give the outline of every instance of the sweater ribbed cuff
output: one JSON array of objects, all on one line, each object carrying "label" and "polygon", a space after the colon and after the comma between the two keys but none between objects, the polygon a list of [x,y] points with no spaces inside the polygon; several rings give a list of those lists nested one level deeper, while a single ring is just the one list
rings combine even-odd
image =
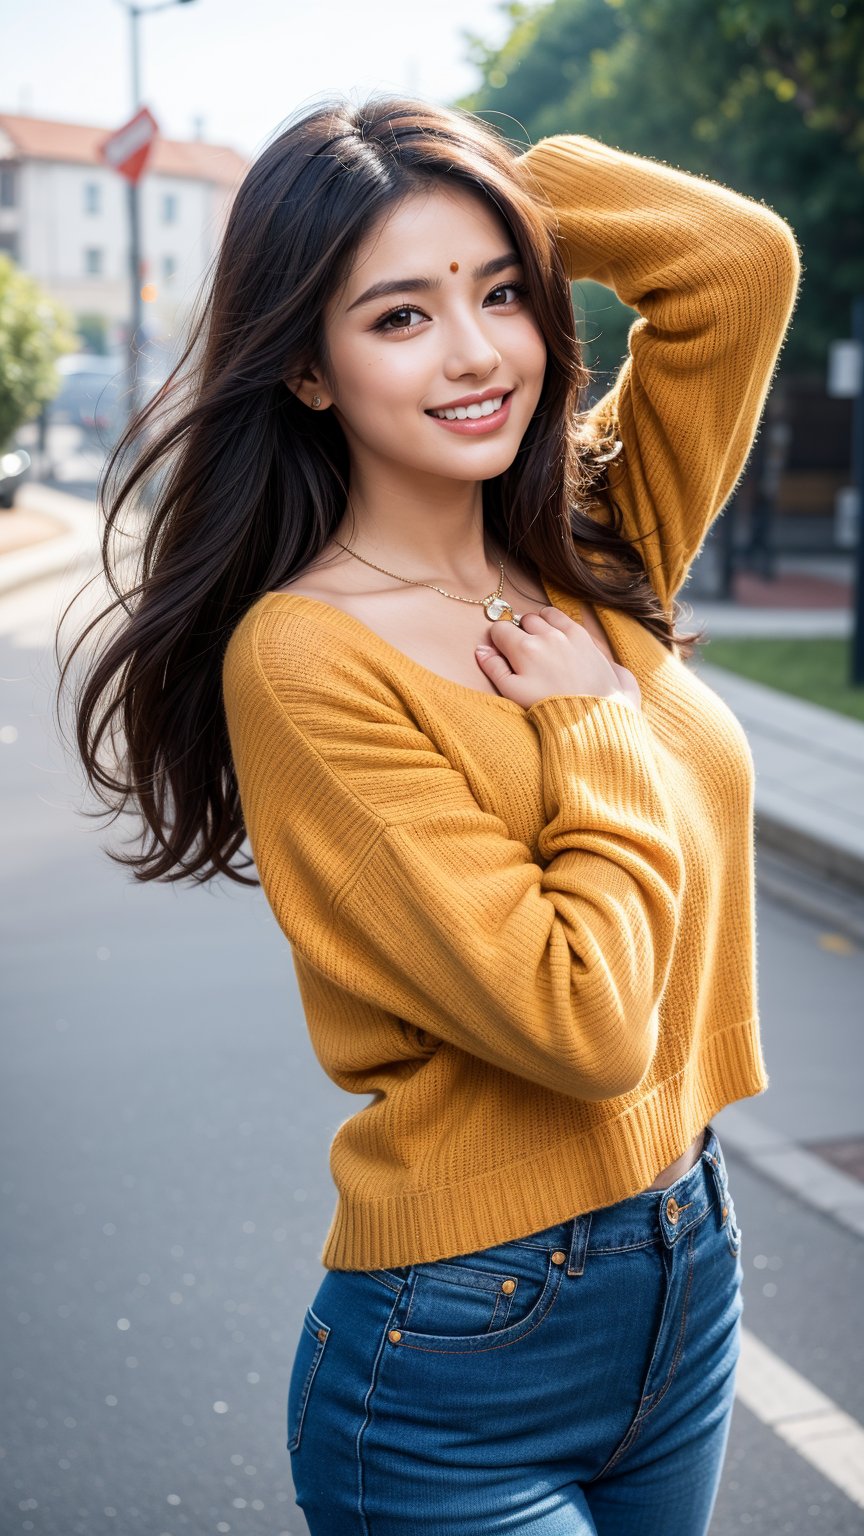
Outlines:
[{"label": "sweater ribbed cuff", "polygon": [[664,870],[673,847],[677,851],[671,809],[655,759],[653,739],[642,711],[621,696],[555,695],[537,701],[526,713],[538,730],[541,740],[544,804],[547,823],[540,842],[541,853],[548,859],[573,847],[587,832],[616,832],[642,844],[645,852],[652,847],[661,852]]}]

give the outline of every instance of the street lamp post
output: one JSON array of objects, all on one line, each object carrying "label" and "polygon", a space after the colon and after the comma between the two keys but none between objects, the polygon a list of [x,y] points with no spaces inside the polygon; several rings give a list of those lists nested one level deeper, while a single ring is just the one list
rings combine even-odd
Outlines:
[{"label": "street lamp post", "polygon": [[853,439],[852,458],[853,478],[857,491],[857,550],[855,596],[855,610],[850,679],[854,686],[864,686],[864,375],[862,360],[864,356],[864,295],[858,294],[853,303],[853,336],[858,345],[858,386],[853,405]]},{"label": "street lamp post", "polygon": [[[130,268],[131,290],[129,354],[130,368],[129,415],[133,417],[138,407],[139,387],[137,375],[138,369],[138,336],[142,325],[141,270],[141,220],[138,180],[130,180],[127,189],[129,230],[130,236]],[[135,113],[141,104],[139,41],[138,23],[140,16],[191,2],[191,0],[163,0],[159,3],[142,7],[129,0],[119,0],[129,15],[131,28],[132,109]]]}]

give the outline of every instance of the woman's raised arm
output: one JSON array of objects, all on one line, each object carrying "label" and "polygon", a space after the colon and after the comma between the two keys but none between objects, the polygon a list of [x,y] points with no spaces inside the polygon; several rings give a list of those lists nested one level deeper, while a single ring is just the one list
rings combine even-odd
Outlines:
[{"label": "woman's raised arm", "polygon": [[628,333],[629,351],[611,390],[586,413],[586,419],[612,428],[624,447],[620,468],[612,473],[612,491],[623,512],[625,536],[641,550],[651,580],[666,608],[678,592],[710,526],[734,490],[750,452],[796,300],[801,270],[800,252],[792,228],[769,208],[710,180],[608,146],[587,136],[563,133],[540,141],[516,161],[529,188],[552,204],[570,279],[600,281],[640,314]]}]

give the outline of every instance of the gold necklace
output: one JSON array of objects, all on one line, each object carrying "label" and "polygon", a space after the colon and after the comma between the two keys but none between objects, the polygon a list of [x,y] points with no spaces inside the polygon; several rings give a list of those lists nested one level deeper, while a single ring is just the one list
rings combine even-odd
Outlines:
[{"label": "gold necklace", "polygon": [[366,559],[334,539],[338,546],[364,563],[407,584],[424,586],[434,590],[449,598],[471,604],[483,606],[487,617],[493,621],[505,620],[514,623],[517,627],[521,627],[521,616],[516,615],[512,607],[502,596],[504,580],[504,565],[499,560],[500,574],[499,584],[496,591],[480,599],[473,599],[449,593],[444,589],[431,583],[418,581],[402,577]]}]

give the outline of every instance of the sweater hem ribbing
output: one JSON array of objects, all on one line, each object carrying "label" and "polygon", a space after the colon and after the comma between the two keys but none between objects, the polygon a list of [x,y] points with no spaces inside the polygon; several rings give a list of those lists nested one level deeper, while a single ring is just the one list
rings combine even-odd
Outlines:
[{"label": "sweater hem ribbing", "polygon": [[325,1269],[364,1270],[433,1262],[521,1238],[586,1212],[610,1205],[647,1190],[662,1169],[682,1154],[712,1117],[732,1102],[763,1093],[770,1083],[759,1051],[757,1018],[723,1028],[702,1044],[696,1080],[688,1090],[687,1077],[694,1072],[693,1062],[655,1087],[651,1093],[617,1117],[521,1163],[513,1162],[452,1187],[381,1197],[373,1203],[357,1201],[341,1190],[320,1259]]}]

